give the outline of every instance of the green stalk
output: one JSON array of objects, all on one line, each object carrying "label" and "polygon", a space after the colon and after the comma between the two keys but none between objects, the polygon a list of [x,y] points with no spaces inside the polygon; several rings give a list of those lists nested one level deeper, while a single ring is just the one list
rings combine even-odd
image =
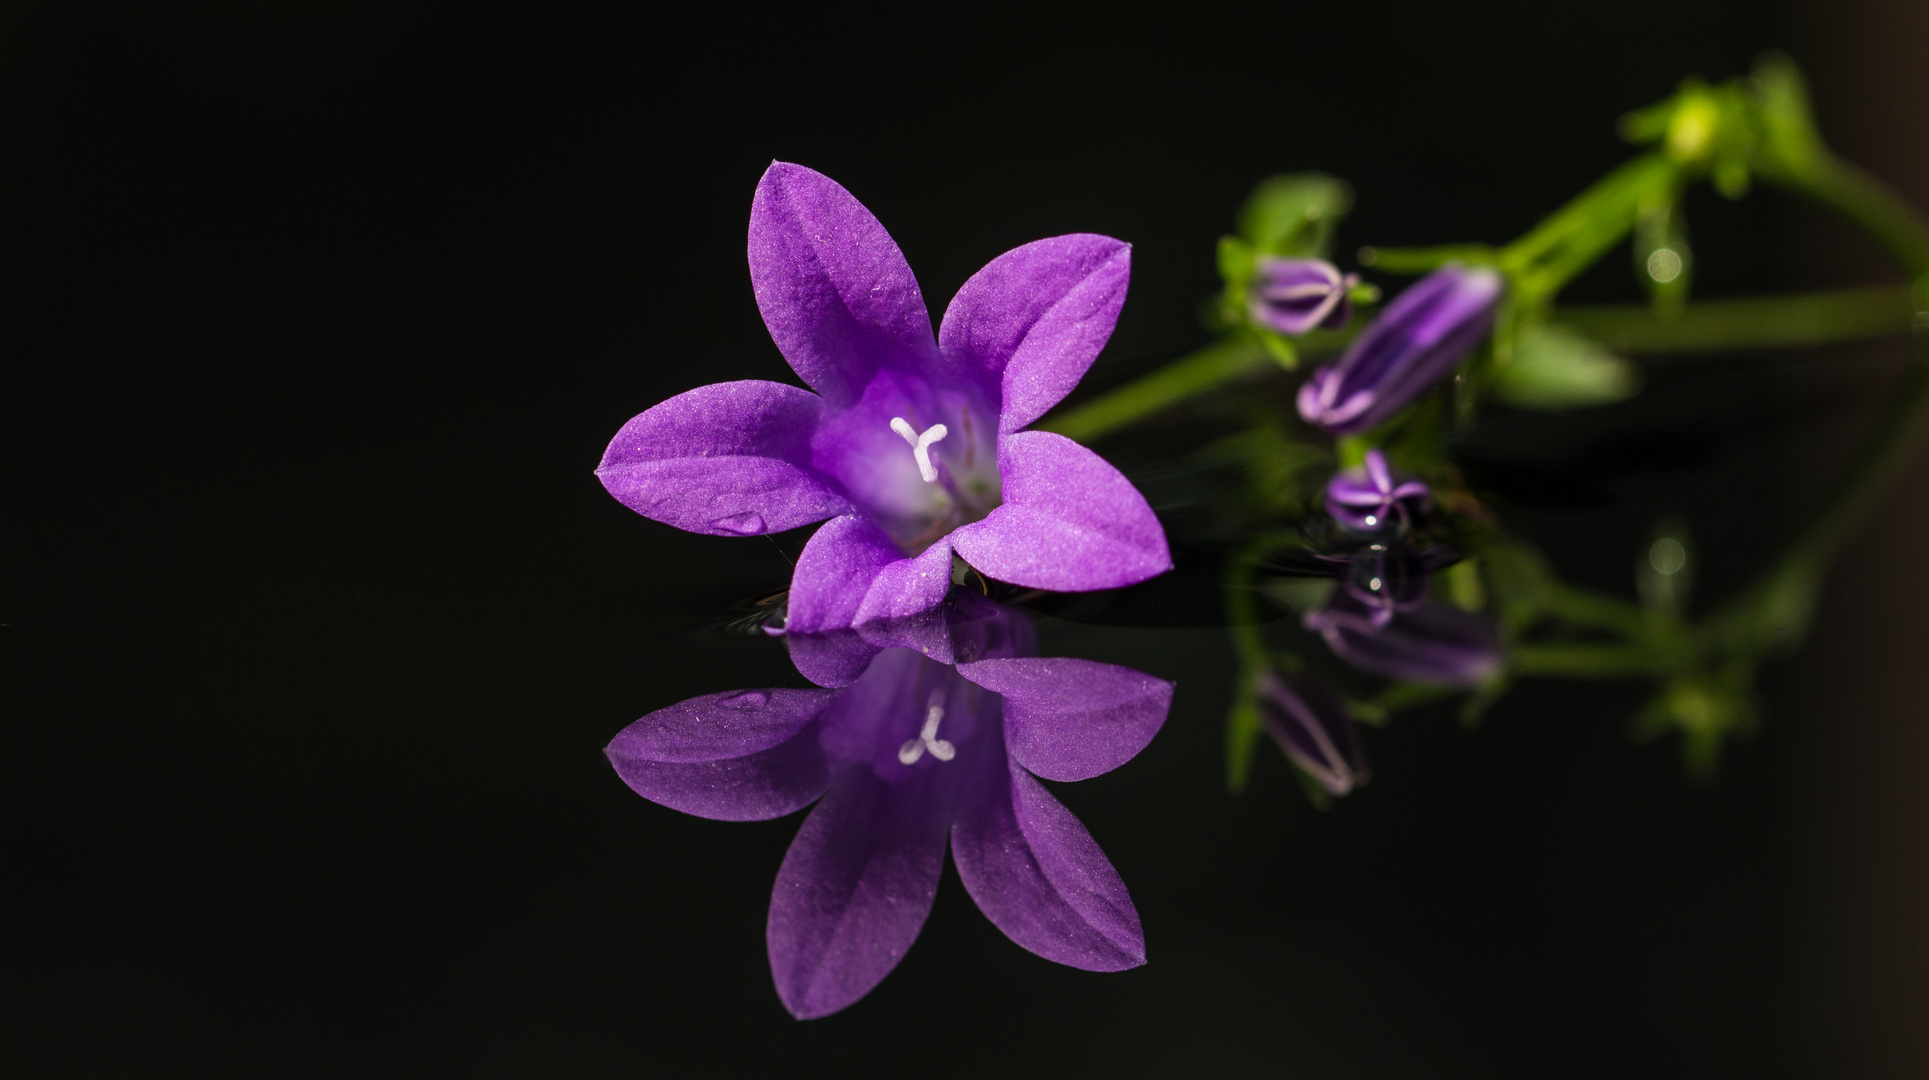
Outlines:
[{"label": "green stalk", "polygon": [[1242,375],[1274,366],[1272,359],[1257,342],[1231,338],[1210,344],[1137,380],[1037,425],[1039,429],[1055,432],[1079,442],[1088,442]]},{"label": "green stalk", "polygon": [[1684,654],[1634,645],[1606,644],[1557,644],[1553,645],[1517,645],[1509,653],[1510,670],[1516,675],[1606,679],[1666,676],[1684,668]]},{"label": "green stalk", "polygon": [[1847,217],[1884,246],[1912,279],[1929,275],[1929,225],[1912,206],[1881,181],[1855,166],[1822,152],[1811,165],[1798,171],[1766,170],[1763,177],[1790,188]]},{"label": "green stalk", "polygon": [[1810,346],[1905,333],[1914,321],[1914,306],[1907,286],[1877,286],[1774,297],[1708,301],[1692,304],[1673,317],[1657,316],[1651,305],[1573,306],[1556,308],[1551,318],[1615,350],[1641,354],[1703,353],[1753,348]]},{"label": "green stalk", "polygon": [[1249,545],[1229,554],[1224,573],[1225,600],[1229,631],[1238,661],[1233,703],[1228,719],[1226,739],[1228,789],[1236,794],[1243,790],[1249,778],[1254,749],[1264,729],[1255,697],[1257,680],[1269,665],[1260,626],[1256,582],[1259,560],[1268,552],[1296,538],[1296,534],[1278,533],[1263,535]]},{"label": "green stalk", "polygon": [[[1661,153],[1649,153],[1630,159],[1501,251],[1500,264],[1511,272],[1520,272],[1571,242],[1577,236],[1588,235],[1589,246],[1603,249],[1631,226],[1642,195],[1656,187],[1675,183],[1677,166]],[[1609,237],[1598,236],[1597,220],[1625,220],[1627,225]]]}]

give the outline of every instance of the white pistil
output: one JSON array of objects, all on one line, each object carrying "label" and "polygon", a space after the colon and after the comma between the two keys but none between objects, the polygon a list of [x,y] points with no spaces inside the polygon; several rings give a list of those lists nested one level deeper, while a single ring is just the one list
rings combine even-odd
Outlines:
[{"label": "white pistil", "polygon": [[941,690],[934,690],[929,700],[925,722],[919,736],[905,741],[898,753],[898,759],[905,765],[915,764],[928,750],[933,758],[939,761],[951,761],[955,755],[955,747],[948,741],[936,737],[939,726],[944,716]]},{"label": "white pistil", "polygon": [[929,451],[930,446],[946,437],[948,430],[944,424],[936,424],[920,434],[904,418],[896,417],[889,422],[891,429],[905,439],[912,449],[922,478],[926,483],[935,483],[938,479],[937,469],[930,458]]}]

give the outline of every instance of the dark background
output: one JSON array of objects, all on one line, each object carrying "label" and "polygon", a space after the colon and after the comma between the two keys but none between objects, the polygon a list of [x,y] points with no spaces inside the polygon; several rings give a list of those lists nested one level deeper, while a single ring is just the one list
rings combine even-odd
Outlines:
[{"label": "dark background", "polygon": [[[742,250],[752,186],[772,157],[809,164],[847,185],[893,231],[936,310],[983,261],[1040,235],[1097,230],[1135,244],[1132,297],[1087,390],[1114,384],[1204,341],[1196,306],[1215,286],[1211,244],[1261,176],[1317,166],[1352,179],[1361,198],[1340,245],[1509,239],[1627,154],[1613,121],[1695,72],[1723,79],[1778,45],[1811,68],[1827,133],[1923,200],[1924,16],[1899,1],[1819,6],[1644,0],[1624,4],[1272,5],[1146,18],[1113,7],[912,17],[807,10],[778,21],[731,9],[607,21],[558,10],[339,4],[15,5],[0,11],[0,326],[7,373],[0,402],[0,672],[4,673],[9,1058],[22,1075],[1039,1075],[1103,1070],[1115,1076],[1917,1076],[1929,1069],[1929,816],[1919,690],[1922,500],[1900,498],[1840,568],[1809,651],[1771,671],[1764,734],[1728,755],[1716,786],[1686,782],[1671,743],[1632,747],[1623,734],[1641,687],[1525,684],[1473,732],[1432,711],[1369,735],[1375,782],[1325,814],[1310,809],[1274,755],[1237,801],[1219,781],[1228,661],[1208,547],[1179,547],[1180,570],[1089,622],[1048,622],[1046,649],[1135,665],[1181,684],[1165,734],[1123,770],[1059,792],[1114,858],[1145,918],[1151,963],[1111,977],[1052,966],[1003,940],[948,875],[916,950],[867,1000],[826,1021],[791,1021],[771,990],[761,931],[771,882],[797,819],[740,826],[691,819],[635,798],[603,763],[601,746],[636,715],[703,692],[798,682],[777,644],[722,631],[740,601],[783,585],[798,544],[687,536],[624,511],[589,472],[623,420],[670,394],[724,378],[789,378],[753,305]],[[1895,371],[1897,349],[1880,345],[1763,364],[1739,358],[1656,372],[1641,401],[1580,424],[1498,416],[1479,457],[1513,524],[1546,545],[1571,578],[1623,591],[1656,512],[1685,512],[1701,544],[1703,596],[1739,585],[1815,493]],[[1883,279],[1863,244],[1771,192],[1736,205],[1700,195],[1689,209],[1707,294]],[[1633,297],[1614,257],[1577,294]],[[1155,489],[1174,474],[1112,446]]]}]

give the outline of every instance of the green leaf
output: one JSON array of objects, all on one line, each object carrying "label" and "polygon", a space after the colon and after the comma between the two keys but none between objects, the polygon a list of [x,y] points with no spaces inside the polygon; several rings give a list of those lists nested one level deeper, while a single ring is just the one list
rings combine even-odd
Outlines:
[{"label": "green leaf", "polygon": [[1493,384],[1495,394],[1508,403],[1527,408],[1554,410],[1609,403],[1626,399],[1638,391],[1641,380],[1636,366],[1568,327],[1557,324],[1536,324],[1522,327],[1517,334],[1511,361],[1495,370]]},{"label": "green leaf", "polygon": [[1282,369],[1289,371],[1296,370],[1298,363],[1298,355],[1292,342],[1280,334],[1261,327],[1254,327],[1254,332],[1269,355]]},{"label": "green leaf", "polygon": [[1239,216],[1239,233],[1260,254],[1324,258],[1329,253],[1332,230],[1353,204],[1352,188],[1337,178],[1319,172],[1276,176],[1263,181],[1248,199]]},{"label": "green leaf", "polygon": [[1799,175],[1812,170],[1815,161],[1825,152],[1814,122],[1806,83],[1798,68],[1786,54],[1771,51],[1759,58],[1748,83],[1761,131],[1764,155],[1775,167]]},{"label": "green leaf", "polygon": [[1233,289],[1242,291],[1246,288],[1254,273],[1256,254],[1251,246],[1237,237],[1223,236],[1219,241],[1217,252],[1217,268],[1222,280]]}]

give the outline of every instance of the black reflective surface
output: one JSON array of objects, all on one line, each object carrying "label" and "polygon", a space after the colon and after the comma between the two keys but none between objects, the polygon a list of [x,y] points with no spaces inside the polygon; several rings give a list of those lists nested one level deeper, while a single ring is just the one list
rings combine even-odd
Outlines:
[{"label": "black reflective surface", "polygon": [[[893,230],[935,307],[991,255],[1046,234],[1097,230],[1136,245],[1131,297],[1090,388],[1116,385],[1203,340],[1196,307],[1215,290],[1211,245],[1257,178],[1313,166],[1351,178],[1361,197],[1339,246],[1511,237],[1625,155],[1612,121],[1694,71],[1725,77],[1772,43],[1815,65],[1825,127],[1859,93],[1919,127],[1924,109],[1855,74],[1853,33],[1807,38],[1810,15],[1742,1],[1583,11],[1500,3],[1472,13],[1284,8],[1138,21],[1110,11],[895,25],[800,11],[786,22],[709,12],[614,23],[560,12],[307,5],[293,10],[27,7],[6,15],[0,57],[6,311],[4,652],[14,971],[21,1075],[968,1075],[1106,1070],[1120,1076],[1850,1075],[1899,1076],[1929,1056],[1906,1021],[1923,998],[1921,802],[1856,803],[1856,776],[1926,757],[1886,733],[1922,711],[1905,689],[1919,570],[1892,545],[1858,548],[1809,652],[1771,672],[1765,732],[1727,757],[1715,787],[1685,781],[1674,746],[1625,739],[1641,687],[1527,682],[1470,732],[1444,707],[1366,734],[1373,783],[1322,814],[1272,754],[1242,798],[1225,795],[1221,755],[1231,660],[1219,623],[1218,556],[1174,420],[1104,444],[1169,518],[1179,570],[1129,593],[1047,606],[1044,650],[1136,666],[1180,685],[1166,732],[1127,768],[1060,793],[1114,859],[1144,916],[1151,963],[1121,976],[1072,972],[1023,953],[978,916],[950,870],[916,950],[866,1001],[833,1019],[798,1025],[777,1004],[763,954],[763,910],[796,818],[743,826],[696,820],[641,801],[620,785],[599,750],[630,719],[701,692],[801,683],[777,642],[727,628],[784,581],[805,533],[742,541],[683,535],[618,507],[589,472],[627,417],[694,384],[787,375],[758,318],[742,256],[751,187],[771,157],[811,164],[847,185]],[[1578,420],[1498,415],[1458,458],[1573,580],[1622,591],[1657,513],[1684,513],[1694,526],[1702,595],[1738,588],[1815,493],[1900,355],[1876,346],[1774,364],[1742,359],[1653,374],[1641,399]],[[1861,264],[1786,200],[1692,207],[1701,286],[1718,295],[1853,280]],[[1632,298],[1619,265],[1581,283],[1581,299]],[[1843,701],[1884,724],[1824,724]]]}]

